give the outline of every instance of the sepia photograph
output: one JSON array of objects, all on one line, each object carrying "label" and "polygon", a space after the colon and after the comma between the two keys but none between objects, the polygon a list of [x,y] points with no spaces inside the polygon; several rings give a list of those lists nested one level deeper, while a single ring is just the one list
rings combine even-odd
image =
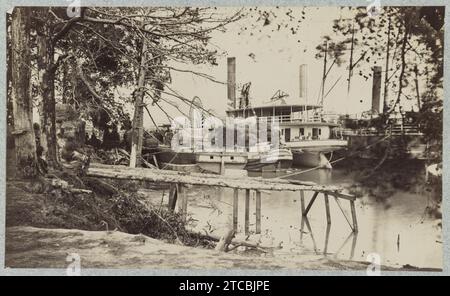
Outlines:
[{"label": "sepia photograph", "polygon": [[82,275],[87,269],[134,270],[360,271],[368,275],[381,275],[385,272],[442,272],[445,266],[443,224],[443,135],[445,6],[393,6],[377,1],[365,1],[359,6],[305,6],[297,5],[243,6],[150,6],[87,6],[77,0],[58,6],[11,6],[4,18],[6,59],[4,148],[6,157],[5,194],[4,266],[9,270],[55,268],[68,275]]}]

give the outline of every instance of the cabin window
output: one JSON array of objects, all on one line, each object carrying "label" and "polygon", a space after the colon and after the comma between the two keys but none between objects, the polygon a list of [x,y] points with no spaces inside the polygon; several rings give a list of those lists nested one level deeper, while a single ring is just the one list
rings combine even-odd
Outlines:
[{"label": "cabin window", "polygon": [[234,160],[234,156],[230,156],[230,159],[233,160]]},{"label": "cabin window", "polygon": [[299,130],[299,134],[300,138],[302,136],[304,136],[304,128],[300,128]]},{"label": "cabin window", "polygon": [[214,156],[210,156],[211,161],[213,158],[214,160]]}]

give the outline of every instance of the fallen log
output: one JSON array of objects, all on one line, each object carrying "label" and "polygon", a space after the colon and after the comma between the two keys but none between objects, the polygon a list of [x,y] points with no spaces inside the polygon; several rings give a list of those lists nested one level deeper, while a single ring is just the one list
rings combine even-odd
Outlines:
[{"label": "fallen log", "polygon": [[216,251],[227,252],[228,250],[228,248],[232,241],[235,235],[235,231],[232,229],[228,229],[225,233],[220,239],[215,248]]},{"label": "fallen log", "polygon": [[[278,246],[270,246],[266,245],[256,242],[240,240],[241,239],[232,238],[229,244],[234,246],[233,249],[239,246],[243,246],[251,248],[255,248],[260,250],[266,253],[268,249],[279,249],[282,247]],[[206,234],[193,232],[189,232],[193,235],[199,236],[201,238],[217,242],[220,242],[221,238],[221,237],[216,235],[210,234]]]},{"label": "fallen log", "polygon": [[94,191],[84,189],[74,188],[70,188],[66,189],[66,190],[72,193],[85,194],[92,194],[93,192]]}]

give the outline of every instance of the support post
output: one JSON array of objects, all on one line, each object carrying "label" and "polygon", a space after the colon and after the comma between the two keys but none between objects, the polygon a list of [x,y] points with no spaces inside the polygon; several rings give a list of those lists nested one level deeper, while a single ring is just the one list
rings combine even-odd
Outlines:
[{"label": "support post", "polygon": [[178,184],[178,194],[180,197],[181,198],[180,203],[180,211],[184,219],[186,220],[187,216],[187,209],[188,201],[186,191],[183,185],[182,184]]},{"label": "support post", "polygon": [[249,233],[249,216],[250,194],[250,190],[248,189],[246,189],[245,202],[245,218],[244,223],[245,221],[244,231],[245,235],[248,235]]},{"label": "support post", "polygon": [[305,200],[304,191],[302,191],[304,190],[300,191],[300,195],[301,209],[302,216],[304,215],[305,209]]},{"label": "support post", "polygon": [[354,201],[350,201],[351,211],[353,223],[353,232],[357,233],[358,231],[358,227],[356,213],[355,203]]},{"label": "support post", "polygon": [[237,232],[238,222],[238,196],[239,192],[237,188],[234,189],[233,206],[233,229],[236,233]]},{"label": "support post", "polygon": [[175,210],[175,206],[177,201],[178,193],[178,185],[176,184],[171,184],[170,190],[169,193],[169,197],[168,206],[169,210],[173,212]]},{"label": "support post", "polygon": [[313,196],[310,201],[306,209],[303,214],[303,216],[307,216],[307,215],[319,193],[320,192],[315,191],[317,192],[314,192]]},{"label": "support post", "polygon": [[338,197],[334,196],[334,198],[338,206],[347,222],[352,230],[353,230],[353,226],[348,217],[347,218],[347,214],[345,213],[341,204]]},{"label": "support post", "polygon": [[256,233],[259,234],[261,233],[261,191],[256,191]]},{"label": "support post", "polygon": [[327,193],[324,193],[325,204],[326,212],[327,224],[330,225],[331,223],[330,207],[329,202],[329,198]]}]

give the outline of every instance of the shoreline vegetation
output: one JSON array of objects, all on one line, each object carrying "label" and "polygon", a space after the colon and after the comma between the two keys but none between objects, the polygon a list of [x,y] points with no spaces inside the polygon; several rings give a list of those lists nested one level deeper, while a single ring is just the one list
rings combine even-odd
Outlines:
[{"label": "shoreline vegetation", "polygon": [[387,160],[380,164],[380,160],[373,160],[353,159],[345,163],[345,173],[354,176],[355,183],[350,185],[347,189],[352,194],[360,198],[365,195],[373,197],[378,202],[384,203],[398,191],[428,196],[428,206],[425,210],[425,214],[434,219],[441,221],[437,224],[442,228],[442,213],[441,209],[442,201],[442,178],[431,176],[427,179],[426,176],[426,166],[422,160],[405,159]]}]

